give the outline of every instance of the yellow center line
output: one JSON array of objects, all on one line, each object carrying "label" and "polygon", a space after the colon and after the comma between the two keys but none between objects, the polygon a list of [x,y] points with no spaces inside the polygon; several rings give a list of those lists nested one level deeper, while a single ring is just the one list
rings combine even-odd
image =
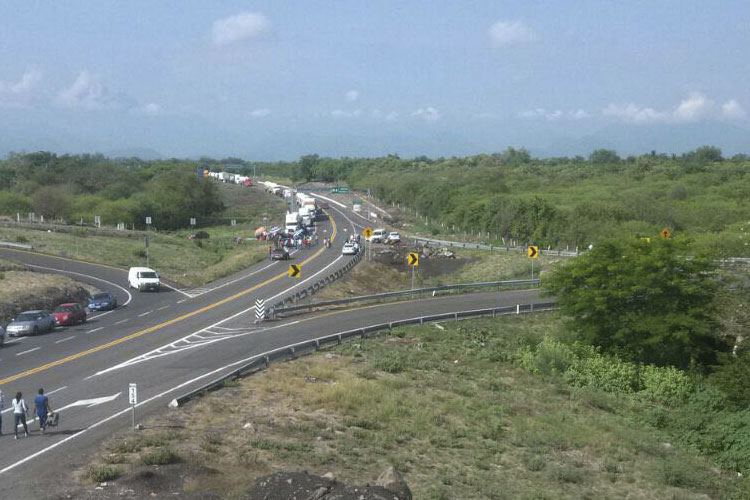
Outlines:
[{"label": "yellow center line", "polygon": [[[226,298],[183,315],[148,328],[94,347],[13,375],[0,380],[0,386],[13,382],[20,379],[84,357],[156,331],[235,300],[273,282],[286,277],[286,271],[260,283]],[[305,265],[322,254],[325,248],[321,248],[302,262],[300,266]],[[335,221],[326,211],[332,225],[332,231],[331,240],[335,239],[337,228]]]}]

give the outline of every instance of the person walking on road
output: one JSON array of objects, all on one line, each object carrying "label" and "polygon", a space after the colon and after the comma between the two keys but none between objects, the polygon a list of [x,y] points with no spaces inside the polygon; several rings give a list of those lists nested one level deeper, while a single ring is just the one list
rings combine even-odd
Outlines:
[{"label": "person walking on road", "polygon": [[44,391],[42,387],[38,391],[38,395],[35,397],[34,402],[35,407],[34,410],[39,420],[40,430],[43,435],[45,430],[47,426],[47,422],[48,416],[51,412],[51,406],[50,408],[48,397],[44,395]]},{"label": "person walking on road", "polygon": [[18,439],[18,428],[20,422],[23,425],[25,436],[28,437],[28,428],[26,420],[26,417],[28,413],[28,409],[20,391],[17,392],[15,397],[12,401],[12,405],[14,416],[14,429],[15,439]]}]

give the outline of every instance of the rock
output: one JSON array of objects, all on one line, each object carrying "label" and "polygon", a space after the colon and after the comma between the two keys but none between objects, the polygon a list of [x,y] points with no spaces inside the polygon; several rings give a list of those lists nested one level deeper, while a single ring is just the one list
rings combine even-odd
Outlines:
[{"label": "rock", "polygon": [[335,354],[331,353],[327,353],[326,355],[325,353],[325,359],[333,359],[337,357]]},{"label": "rock", "polygon": [[672,448],[672,444],[668,442],[661,443],[664,448],[668,449]]},{"label": "rock", "polygon": [[255,427],[252,423],[248,422],[243,425],[243,430],[247,430],[251,432],[257,432],[257,431]]},{"label": "rock", "polygon": [[332,481],[335,481],[336,479],[335,475],[331,472],[328,472],[321,477],[328,479]]},{"label": "rock", "polygon": [[397,495],[399,500],[411,500],[412,496],[411,492],[406,482],[403,477],[393,466],[389,466],[379,476],[375,484],[383,487]]}]

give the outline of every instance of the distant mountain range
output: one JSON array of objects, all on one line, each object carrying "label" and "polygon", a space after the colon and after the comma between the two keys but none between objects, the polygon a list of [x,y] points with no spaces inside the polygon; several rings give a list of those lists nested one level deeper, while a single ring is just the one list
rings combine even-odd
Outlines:
[{"label": "distant mountain range", "polygon": [[[67,130],[49,127],[40,132],[32,131],[29,127],[0,125],[0,158],[11,152],[51,151],[61,154],[102,152],[105,156],[154,160],[168,157],[195,158],[202,156],[223,157],[234,156],[256,161],[294,160],[302,155],[316,153],[322,156],[341,157],[375,157],[394,153],[404,157],[426,155],[432,157],[464,156],[481,153],[500,152],[509,146],[526,148],[535,156],[542,157],[586,155],[597,149],[614,149],[622,156],[644,154],[654,150],[658,153],[681,153],[705,145],[718,146],[727,157],[737,153],[750,153],[750,128],[723,122],[686,124],[655,124],[643,125],[613,124],[592,132],[568,132],[551,124],[507,123],[494,126],[490,124],[475,134],[454,131],[446,126],[421,129],[381,130],[349,130],[342,132],[290,132],[281,128],[247,134],[233,130],[221,130],[201,124],[182,125],[164,140],[179,139],[183,145],[189,144],[190,149],[176,153],[165,145],[165,153],[150,147],[118,147],[114,143],[107,149],[107,136],[89,141],[90,137],[76,137]],[[159,139],[152,135],[149,142],[155,142]],[[161,130],[168,130],[166,122]],[[455,127],[465,130],[469,127]]]}]

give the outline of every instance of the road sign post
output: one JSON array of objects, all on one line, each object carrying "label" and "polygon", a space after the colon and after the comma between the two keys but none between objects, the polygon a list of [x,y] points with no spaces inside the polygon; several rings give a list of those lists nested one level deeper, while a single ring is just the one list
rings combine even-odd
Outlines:
[{"label": "road sign post", "polygon": [[136,429],[135,418],[135,408],[137,404],[137,384],[133,383],[129,383],[129,402],[131,406],[132,412],[132,425],[134,431]]},{"label": "road sign post", "polygon": [[415,269],[419,264],[419,254],[416,252],[409,252],[407,258],[407,263],[411,268],[411,289],[414,290],[414,285]]},{"label": "road sign post", "polygon": [[371,260],[371,244],[370,239],[373,233],[372,227],[366,226],[362,232],[362,234],[365,238],[365,243],[366,247],[365,250],[367,262]]},{"label": "road sign post", "polygon": [[527,247],[527,254],[528,258],[532,259],[531,262],[531,278],[533,281],[534,277],[534,261],[538,258],[539,252],[539,247],[537,246],[531,246]]},{"label": "road sign post", "polygon": [[297,264],[290,264],[289,266],[288,273],[288,277],[293,278],[301,278],[301,265]]}]

